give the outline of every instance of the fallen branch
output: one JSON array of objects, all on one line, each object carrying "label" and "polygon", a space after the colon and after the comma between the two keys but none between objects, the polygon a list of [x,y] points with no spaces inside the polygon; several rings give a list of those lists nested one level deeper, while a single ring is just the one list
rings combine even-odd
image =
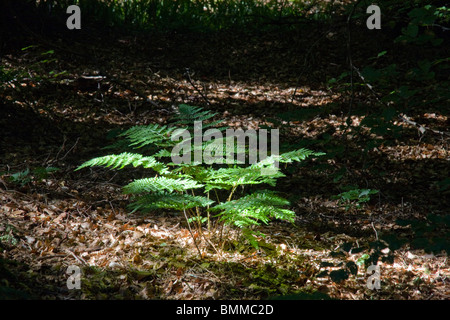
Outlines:
[{"label": "fallen branch", "polygon": [[198,91],[201,96],[205,101],[208,105],[212,105],[211,104],[209,100],[196,86],[193,82],[191,78],[190,72],[189,68],[186,68],[186,70],[185,75],[190,84],[193,86],[196,91]]},{"label": "fallen branch", "polygon": [[450,136],[450,133],[436,130],[430,128],[422,125],[414,121],[410,120],[410,119],[408,116],[400,114],[399,117],[402,121],[409,124],[414,126],[418,128],[418,129],[421,134],[425,134],[425,133],[427,130],[433,132],[433,133],[443,135]]},{"label": "fallen branch", "polygon": [[75,253],[68,249],[65,250],[65,251],[72,255],[76,260],[82,264],[87,265],[88,265],[86,261],[82,258],[81,257],[77,257],[77,255],[75,255]]}]

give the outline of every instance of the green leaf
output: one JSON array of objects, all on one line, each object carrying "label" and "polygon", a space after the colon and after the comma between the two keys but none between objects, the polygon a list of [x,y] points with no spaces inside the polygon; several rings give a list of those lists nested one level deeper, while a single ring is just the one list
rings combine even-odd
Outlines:
[{"label": "green leaf", "polygon": [[122,169],[128,165],[132,165],[135,167],[142,166],[145,168],[155,168],[161,170],[165,167],[162,163],[158,162],[154,157],[146,157],[139,154],[134,154],[125,152],[118,155],[111,155],[95,158],[88,161],[84,163],[75,170],[76,171],[86,167],[100,166],[104,166],[113,169]]},{"label": "green leaf", "polygon": [[188,209],[195,207],[207,207],[215,202],[206,197],[200,196],[194,196],[186,194],[173,193],[165,192],[156,192],[150,194],[144,195],[137,198],[133,203],[129,205],[129,208],[133,210],[133,212],[138,211],[151,211],[161,209],[169,209],[182,211]]},{"label": "green leaf", "polygon": [[139,179],[134,181],[130,183],[123,188],[123,192],[126,194],[136,194],[150,192],[157,192],[165,190],[170,192],[177,191],[185,191],[185,190],[203,187],[203,185],[196,182],[196,181],[189,179],[176,179],[164,177],[154,177],[150,178]]},{"label": "green leaf", "polygon": [[371,257],[370,256],[369,254],[363,254],[356,262],[357,265],[360,266],[360,267],[365,265],[366,261],[367,260]]},{"label": "green leaf", "polygon": [[377,58],[379,58],[383,56],[387,53],[387,51],[384,51],[380,52],[377,56]]},{"label": "green leaf", "polygon": [[154,145],[164,147],[174,146],[177,142],[172,141],[171,137],[178,128],[174,127],[161,126],[157,124],[151,124],[146,126],[135,126],[131,128],[120,134],[121,137],[125,137],[129,142],[129,146],[136,148],[141,148],[148,145]]},{"label": "green leaf", "polygon": [[295,214],[292,210],[284,209],[281,207],[289,205],[289,201],[276,195],[274,191],[262,190],[235,200],[229,201],[215,206],[210,209],[212,211],[221,211],[219,215],[223,221],[241,228],[253,225],[259,225],[260,222],[267,224],[271,218],[293,221]]}]

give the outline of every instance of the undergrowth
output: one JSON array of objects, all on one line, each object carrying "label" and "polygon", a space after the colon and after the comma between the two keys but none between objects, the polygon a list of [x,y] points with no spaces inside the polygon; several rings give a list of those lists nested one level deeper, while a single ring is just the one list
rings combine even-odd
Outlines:
[{"label": "undergrowth", "polygon": [[213,31],[232,28],[243,28],[259,29],[273,25],[288,25],[293,26],[307,20],[329,19],[336,8],[333,3],[315,0],[311,1],[278,1],[272,0],[266,1],[250,0],[246,1],[226,0],[217,1],[211,0],[175,0],[171,1],[151,0],[139,0],[131,1],[115,0],[109,1],[93,0],[63,1],[43,0],[38,2],[38,6],[43,10],[55,12],[65,11],[68,6],[75,4],[81,8],[84,13],[90,13],[85,19],[101,21],[110,26],[130,28],[136,30],[180,30]]}]

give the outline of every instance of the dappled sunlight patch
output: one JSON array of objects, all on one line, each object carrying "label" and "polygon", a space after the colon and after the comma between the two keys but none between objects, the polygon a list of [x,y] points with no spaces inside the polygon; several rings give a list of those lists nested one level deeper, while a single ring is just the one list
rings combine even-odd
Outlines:
[{"label": "dappled sunlight patch", "polygon": [[383,153],[387,155],[390,160],[400,161],[411,160],[418,161],[426,159],[431,159],[450,160],[450,154],[446,145],[443,145],[417,142],[417,145],[410,145],[384,146],[379,148]]},{"label": "dappled sunlight patch", "polygon": [[[445,297],[445,280],[449,272],[444,255],[432,255],[415,252],[396,257],[393,264],[379,262],[382,273],[382,291],[372,292],[366,288],[367,275],[360,266],[355,276],[344,269],[345,280],[340,280],[342,269],[350,262],[359,263],[366,252],[366,244],[361,238],[352,251],[347,252],[344,244],[359,240],[343,234],[323,233],[319,236],[315,233],[302,228],[293,228],[283,223],[261,227],[268,236],[261,243],[260,249],[256,250],[241,240],[237,231],[228,231],[229,245],[216,252],[204,241],[200,243],[204,258],[199,260],[188,229],[182,225],[183,219],[175,216],[129,216],[121,207],[104,204],[96,208],[77,200],[54,200],[52,205],[48,206],[36,199],[30,199],[2,191],[0,195],[7,204],[3,207],[0,221],[1,231],[11,224],[8,257],[29,263],[38,272],[44,265],[57,266],[63,269],[72,264],[98,270],[85,272],[85,290],[81,295],[86,298],[107,294],[99,288],[100,282],[120,285],[125,290],[122,297],[184,299],[238,297],[244,293],[247,298],[278,295],[305,289],[320,292],[341,299],[362,299],[372,296],[382,298],[414,298],[429,294],[431,298]],[[406,296],[394,288],[418,288]],[[55,280],[63,282],[66,276],[54,274]],[[59,207],[76,209],[70,211],[58,209]],[[273,274],[269,279],[265,275],[268,271]]]}]

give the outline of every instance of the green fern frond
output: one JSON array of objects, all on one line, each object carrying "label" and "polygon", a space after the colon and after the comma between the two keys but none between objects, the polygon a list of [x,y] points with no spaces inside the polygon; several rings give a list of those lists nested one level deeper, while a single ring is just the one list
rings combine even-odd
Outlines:
[{"label": "green fern frond", "polygon": [[281,197],[277,196],[273,191],[263,190],[232,201],[222,203],[211,208],[212,211],[222,211],[218,214],[224,222],[228,224],[232,224],[241,228],[253,225],[259,225],[261,221],[266,224],[269,222],[270,218],[282,219],[284,220],[293,221],[296,214],[292,211],[281,207],[289,205],[289,201]]},{"label": "green fern frond", "polygon": [[135,167],[142,166],[145,168],[153,168],[158,171],[162,171],[165,166],[161,163],[157,161],[154,157],[150,156],[143,156],[139,154],[125,152],[118,155],[109,155],[92,159],[84,163],[76,169],[76,171],[86,167],[100,166],[109,167],[112,169],[122,169],[126,166],[131,164]]},{"label": "green fern frond", "polygon": [[[211,121],[216,114],[201,108],[182,104],[178,108],[178,112],[171,126],[153,124],[145,126],[136,126],[126,130],[117,136],[124,141],[114,146],[121,148],[125,151],[141,148],[140,152],[151,156],[126,152],[95,158],[82,164],[76,171],[86,167],[103,166],[115,169],[121,169],[129,165],[151,168],[158,173],[158,177],[150,177],[136,180],[123,187],[123,193],[135,195],[135,201],[129,206],[133,211],[142,210],[170,209],[180,211],[186,209],[208,207],[207,211],[215,212],[223,223],[243,228],[251,243],[257,246],[258,241],[248,227],[262,223],[267,224],[272,218],[293,221],[295,213],[287,208],[289,202],[274,192],[265,190],[241,197],[235,191],[238,186],[264,184],[275,187],[277,178],[286,176],[277,168],[276,163],[289,163],[302,161],[311,156],[319,156],[324,154],[305,149],[301,149],[267,157],[263,160],[253,164],[245,165],[257,151],[244,143],[234,143],[236,136],[232,137],[232,142],[215,130],[202,132],[202,142],[193,141],[192,130],[195,121],[202,121],[202,129],[214,127],[223,120]],[[209,191],[218,189],[230,190],[227,201],[211,207],[215,201],[209,200]],[[187,163],[177,163],[172,158],[172,152],[184,152],[191,151],[191,156],[182,159]],[[180,142],[171,139],[182,136],[191,147],[187,150],[178,147]],[[196,192],[203,195],[198,196],[187,194],[186,190],[202,188]],[[202,153],[202,163],[199,163],[195,156],[197,151]],[[214,192],[218,202],[224,193]],[[246,163],[239,163],[236,155],[245,156],[240,159]],[[197,219],[204,219],[199,209]],[[188,129],[191,134],[176,131]],[[233,196],[239,198],[232,201]],[[227,129],[223,127],[218,131]]]},{"label": "green fern frond", "polygon": [[181,211],[187,209],[195,207],[207,207],[215,202],[205,197],[199,196],[194,196],[186,194],[173,193],[161,192],[149,194],[139,197],[136,201],[129,205],[129,208],[133,210],[133,212],[138,211],[150,211],[160,209],[169,209]]},{"label": "green fern frond", "polygon": [[172,154],[171,153],[169,150],[165,149],[162,149],[160,150],[156,153],[153,155],[153,157],[158,158],[170,158]]},{"label": "green fern frond", "polygon": [[254,166],[247,167],[239,167],[215,169],[208,169],[208,176],[203,180],[206,185],[205,192],[214,189],[227,189],[241,185],[267,184],[273,186],[276,184],[276,178],[283,177],[286,175],[278,171],[271,175],[264,175],[262,172],[260,167]]},{"label": "green fern frond", "polygon": [[242,230],[243,235],[247,240],[255,249],[259,249],[260,245],[258,240],[256,239],[255,235],[262,237],[266,237],[265,236],[263,233],[251,230],[251,229],[243,227]]},{"label": "green fern frond", "polygon": [[164,177],[154,177],[150,178],[139,179],[134,181],[130,183],[123,188],[123,192],[126,194],[138,194],[148,192],[157,192],[166,190],[170,192],[177,191],[185,191],[185,190],[203,187],[203,185],[196,182],[196,181],[189,179],[176,179]]},{"label": "green fern frond", "polygon": [[[180,104],[177,109],[177,113],[173,116],[174,124],[179,125],[185,125],[192,128],[195,121],[199,121],[203,122],[212,118],[217,115],[217,113],[213,113],[209,111],[203,111],[203,108],[199,107],[192,106],[184,104]],[[224,120],[219,120],[214,122],[206,123],[202,123],[203,130],[204,129],[220,124]]]},{"label": "green fern frond", "polygon": [[310,156],[320,156],[326,153],[315,152],[311,150],[302,148],[302,149],[295,150],[277,155],[272,155],[262,160],[257,163],[252,165],[252,166],[256,168],[260,168],[268,166],[273,165],[276,161],[280,163],[285,163],[300,162],[304,160]]},{"label": "green fern frond", "polygon": [[[249,149],[246,145],[242,146],[239,144],[234,143],[232,150],[229,150],[232,148],[227,148],[227,137],[221,137],[207,141],[203,141],[197,144],[191,135],[185,139],[176,143],[181,145],[185,144],[190,147],[189,151],[191,155],[198,153],[202,155],[203,162],[209,155],[214,164],[244,164],[239,162],[238,161],[236,155],[239,154],[245,154],[244,163],[248,160],[246,160],[248,153]],[[192,160],[192,164],[194,165],[201,164],[199,163],[194,164]]]},{"label": "green fern frond", "polygon": [[175,144],[171,139],[171,134],[178,128],[174,127],[163,126],[156,124],[151,124],[146,126],[135,126],[123,132],[120,136],[125,137],[129,141],[129,145],[135,148],[141,148],[148,145],[152,144],[160,146],[165,147],[173,146]]},{"label": "green fern frond", "polygon": [[[206,129],[211,127],[215,127],[220,124],[225,120],[221,119],[219,120],[218,120],[210,122],[203,124],[203,129]],[[221,126],[223,127],[219,127],[215,128],[218,129],[220,131],[224,131],[230,127],[227,126]],[[216,115],[215,113],[214,115]]]},{"label": "green fern frond", "polygon": [[302,148],[303,149],[300,149],[284,153],[280,155],[279,156],[278,161],[281,163],[286,163],[299,162],[305,160],[307,157],[312,156],[320,156],[325,154],[326,153],[321,153],[315,152],[311,150]]},{"label": "green fern frond", "polygon": [[218,113],[213,113],[209,111],[203,111],[203,108],[199,107],[192,106],[185,104],[179,104],[176,115],[172,119],[179,123],[185,124],[192,125],[194,121],[202,121],[207,120],[215,116]]}]

